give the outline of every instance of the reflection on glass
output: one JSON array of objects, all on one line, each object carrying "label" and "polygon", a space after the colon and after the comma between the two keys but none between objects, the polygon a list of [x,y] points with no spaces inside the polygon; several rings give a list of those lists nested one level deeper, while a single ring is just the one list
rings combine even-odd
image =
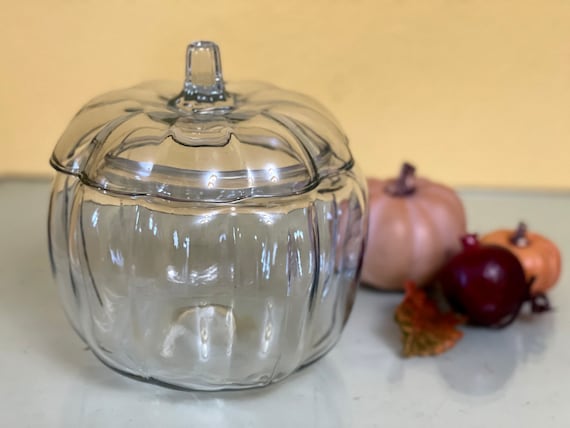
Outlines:
[{"label": "reflection on glass", "polygon": [[[183,387],[209,389],[263,385],[282,378],[328,351],[338,339],[353,300],[365,227],[362,190],[358,183],[349,178],[344,179],[344,186],[328,192],[328,180],[301,201],[291,198],[261,208],[256,204],[201,206],[193,207],[154,200],[150,203],[136,199],[126,200],[84,186],[76,196],[76,181],[59,176],[51,202],[56,213],[68,212],[68,224],[52,222],[52,251],[56,256],[56,273],[68,314],[96,355],[106,363],[134,375]],[[68,252],[71,256],[68,265],[63,256]]]}]

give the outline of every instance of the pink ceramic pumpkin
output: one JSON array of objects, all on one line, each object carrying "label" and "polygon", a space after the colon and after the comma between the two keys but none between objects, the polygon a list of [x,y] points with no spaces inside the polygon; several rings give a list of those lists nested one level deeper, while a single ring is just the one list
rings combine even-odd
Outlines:
[{"label": "pink ceramic pumpkin", "polygon": [[404,282],[410,279],[420,286],[426,285],[450,257],[460,251],[460,237],[466,233],[466,220],[463,205],[456,193],[449,187],[415,176],[415,169],[412,165],[405,163],[398,178],[386,180],[368,178],[369,198],[369,221],[368,244],[364,257],[362,275],[362,281],[365,285],[384,290],[403,290]]}]

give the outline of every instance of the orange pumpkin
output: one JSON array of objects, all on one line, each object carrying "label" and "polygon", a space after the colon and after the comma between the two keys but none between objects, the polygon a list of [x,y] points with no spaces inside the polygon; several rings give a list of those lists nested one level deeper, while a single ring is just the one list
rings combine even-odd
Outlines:
[{"label": "orange pumpkin", "polygon": [[555,244],[543,236],[536,233],[529,232],[526,225],[521,222],[515,231],[505,229],[494,231],[482,237],[481,242],[488,244],[498,245],[506,248],[515,254],[523,266],[526,275],[529,280],[534,277],[534,281],[531,287],[531,294],[535,295],[546,292],[554,286],[559,278],[561,271],[561,255],[559,250]]},{"label": "orange pumpkin", "polygon": [[398,178],[386,180],[368,178],[369,200],[369,223],[368,242],[363,261],[362,281],[365,285],[384,290],[402,290],[406,281],[410,280],[421,286],[426,285],[450,257],[460,251],[460,237],[466,233],[466,224],[465,213],[462,202],[452,189],[424,178],[415,177],[415,169],[412,165],[405,163]]}]

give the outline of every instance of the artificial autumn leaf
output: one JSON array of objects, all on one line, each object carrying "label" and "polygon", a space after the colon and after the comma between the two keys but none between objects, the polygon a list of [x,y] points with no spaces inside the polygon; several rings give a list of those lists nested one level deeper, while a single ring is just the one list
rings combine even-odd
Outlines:
[{"label": "artificial autumn leaf", "polygon": [[465,318],[452,312],[442,313],[434,302],[430,300],[424,290],[418,289],[413,281],[407,281],[405,285],[405,297],[401,304],[396,308],[395,319],[401,330],[403,343],[403,353],[404,357],[438,355],[453,347],[455,343],[463,337],[463,333],[455,328],[457,324],[465,323]]}]

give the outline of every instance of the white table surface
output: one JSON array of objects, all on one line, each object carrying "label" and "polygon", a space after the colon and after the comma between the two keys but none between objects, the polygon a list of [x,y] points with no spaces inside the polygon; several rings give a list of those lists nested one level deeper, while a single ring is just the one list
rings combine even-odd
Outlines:
[{"label": "white table surface", "polygon": [[[556,311],[541,316],[525,317],[502,331],[465,328],[465,338],[451,351],[439,357],[406,359],[400,357],[399,331],[392,320],[394,309],[402,295],[359,290],[355,307],[339,344],[323,359],[276,385],[250,391],[205,393],[176,391],[128,379],[110,370],[95,359],[68,325],[59,303],[49,266],[46,237],[46,219],[49,182],[2,179],[0,183],[0,427],[318,427],[423,427],[570,427],[570,275],[565,268],[559,285],[550,296]],[[462,191],[472,231],[484,232],[502,226],[512,226],[520,219],[526,220],[532,228],[552,238],[562,247],[564,267],[570,266],[570,194],[475,191]]]}]

